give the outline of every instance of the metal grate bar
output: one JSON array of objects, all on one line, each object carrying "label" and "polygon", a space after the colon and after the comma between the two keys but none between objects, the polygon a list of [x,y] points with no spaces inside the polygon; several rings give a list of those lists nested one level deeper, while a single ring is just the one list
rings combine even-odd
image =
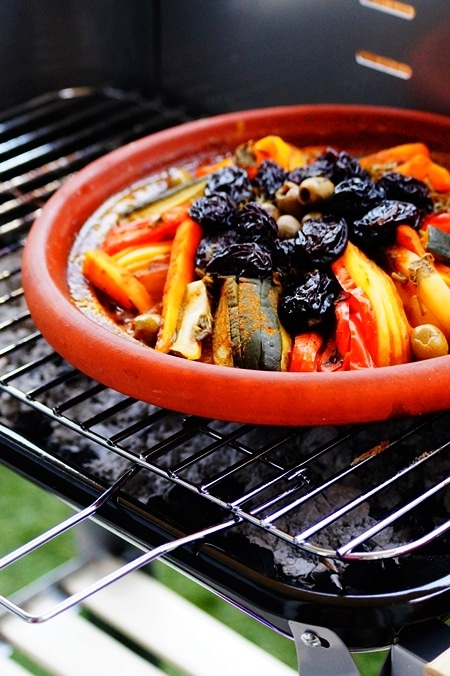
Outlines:
[{"label": "metal grate bar", "polygon": [[[371,541],[382,531],[399,523],[431,498],[439,500],[447,487],[445,459],[448,413],[406,422],[332,429],[269,429],[190,417],[143,404],[92,381],[58,357],[37,332],[27,312],[20,283],[20,256],[24,229],[49,194],[61,184],[72,171],[102,153],[141,133],[173,123],[178,112],[164,110],[158,102],[144,102],[112,93],[111,97],[83,89],[36,101],[18,110],[19,123],[3,116],[0,132],[18,132],[24,153],[4,160],[3,168],[23,171],[4,185],[5,201],[0,205],[1,217],[9,220],[3,232],[15,237],[14,244],[0,250],[6,271],[0,275],[0,303],[10,314],[0,324],[1,393],[23,410],[42,414],[62,438],[67,431],[69,442],[75,437],[77,450],[85,446],[100,459],[107,456],[113,466],[119,457],[152,476],[183,488],[226,510],[238,522],[250,524],[296,547],[318,555],[343,559],[368,559],[398,556],[442,536],[446,529],[424,526],[418,536],[370,549]],[[382,515],[355,533],[341,535],[338,544],[326,544],[326,534],[332,527],[365,504]],[[338,488],[342,497],[329,501],[328,510],[315,517],[312,509]],[[395,488],[389,511],[380,503],[379,496]],[[412,481],[409,500],[402,494],[401,486],[406,477]],[[91,467],[80,465],[78,475],[96,476]],[[432,483],[423,487],[421,473],[431,466],[428,480]],[[47,135],[64,134],[47,143]],[[25,127],[43,125],[36,133]],[[57,462],[64,464],[54,443]],[[9,151],[12,146],[5,138],[3,148]],[[434,430],[441,424],[444,437]],[[106,121],[105,110],[113,111]],[[31,211],[17,215],[21,208]],[[36,146],[27,149],[33,139]],[[126,481],[120,489],[129,489]]]}]

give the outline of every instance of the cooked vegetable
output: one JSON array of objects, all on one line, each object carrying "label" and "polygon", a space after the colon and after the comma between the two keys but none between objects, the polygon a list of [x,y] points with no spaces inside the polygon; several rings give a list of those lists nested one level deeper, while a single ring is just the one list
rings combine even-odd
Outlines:
[{"label": "cooked vegetable", "polygon": [[201,178],[167,191],[161,196],[159,196],[143,207],[134,211],[131,220],[123,220],[108,232],[102,245],[103,249],[111,255],[127,247],[151,243],[173,238],[177,228],[186,217],[191,201],[202,194],[206,183],[206,178]]},{"label": "cooked vegetable", "polygon": [[290,347],[290,339],[280,323],[277,312],[278,290],[275,284],[269,279],[255,279],[227,277],[223,282],[218,306],[215,316],[213,336],[213,353],[214,363],[227,366],[235,366],[240,368],[273,371],[283,371],[287,370]]},{"label": "cooked vegetable", "polygon": [[200,225],[188,217],[178,228],[172,246],[168,272],[162,300],[162,320],[157,339],[155,349],[162,352],[169,352],[173,341],[178,322],[178,317],[182,304],[187,284],[195,280],[194,258],[202,233]]},{"label": "cooked vegetable", "polygon": [[438,259],[448,262],[450,261],[450,233],[445,232],[441,229],[430,226],[427,229],[427,239],[426,248],[428,252]]},{"label": "cooked vegetable", "polygon": [[188,359],[197,360],[200,358],[202,350],[202,340],[211,333],[212,327],[212,319],[207,290],[205,285],[202,280],[197,280],[187,284],[181,309],[179,315],[175,339],[172,343],[171,347],[171,351]]},{"label": "cooked vegetable", "polygon": [[404,310],[392,279],[381,268],[354,245],[350,241],[342,257],[343,264],[356,285],[360,287],[369,299],[374,313],[376,328],[376,340],[372,356],[376,366],[385,366],[406,363],[410,358],[409,326]]},{"label": "cooked vegetable", "polygon": [[308,156],[305,152],[289,143],[285,142],[281,137],[274,135],[269,135],[251,144],[251,149],[254,154],[256,163],[260,164],[265,160],[270,159],[274,161],[284,169],[289,170],[307,163]]},{"label": "cooked vegetable", "polygon": [[449,348],[447,340],[442,331],[437,327],[431,324],[423,324],[414,328],[411,335],[411,343],[414,356],[420,360],[443,356],[448,354]]},{"label": "cooked vegetable", "polygon": [[410,281],[416,286],[418,299],[423,306],[429,309],[436,318],[439,326],[444,333],[447,339],[450,339],[450,289],[437,271],[429,254],[421,256],[404,247],[397,245],[392,245],[386,252],[392,269],[395,273],[399,274],[405,279]]},{"label": "cooked vegetable", "polygon": [[441,212],[437,213],[431,214],[424,219],[421,226],[422,229],[425,230],[430,226],[437,228],[450,233],[450,212]]},{"label": "cooked vegetable", "polygon": [[151,311],[138,315],[133,321],[134,337],[150,346],[154,346],[161,321],[161,315]]},{"label": "cooked vegetable", "polygon": [[290,360],[289,371],[294,372],[316,372],[321,349],[324,341],[323,337],[319,332],[313,331],[300,334],[295,337]]},{"label": "cooked vegetable", "polygon": [[366,330],[363,317],[360,311],[360,307],[350,295],[346,298],[342,298],[335,303],[336,325],[335,338],[337,351],[342,358],[342,363],[340,368],[343,370],[353,370],[372,367],[374,366],[374,361],[368,347],[369,343],[366,338]]},{"label": "cooked vegetable", "polygon": [[172,241],[164,242],[141,246],[132,246],[120,251],[112,256],[112,259],[130,272],[134,273],[140,271],[146,270],[153,261],[158,260],[166,260],[169,256],[172,245]]},{"label": "cooked vegetable", "polygon": [[[428,148],[422,143],[402,144],[358,159],[347,152],[328,147],[298,148],[275,135],[240,145],[233,154],[199,170],[200,179],[190,182],[186,170],[180,172],[182,185],[132,210],[128,203],[114,214],[118,222],[107,234],[99,256],[88,252],[84,265],[87,278],[121,308],[120,320],[133,327],[135,336],[160,351],[192,359],[249,369],[307,371],[335,371],[401,364],[413,358],[411,331],[428,323],[450,339],[450,237],[449,213],[436,213],[445,209],[450,196],[438,192],[450,189],[450,172],[434,161]],[[212,328],[212,340],[203,341]]]},{"label": "cooked vegetable", "polygon": [[121,308],[131,311],[136,310],[141,313],[145,312],[152,308],[155,303],[144,286],[137,280],[135,276],[113,260],[106,252],[96,248],[96,250],[88,250],[85,254],[82,271],[87,280],[98,290],[104,293]]},{"label": "cooked vegetable", "polygon": [[400,144],[389,148],[383,149],[367,155],[363,157],[359,160],[362,167],[367,168],[377,165],[402,164],[417,155],[422,155],[429,156],[429,150],[427,146],[420,142]]}]

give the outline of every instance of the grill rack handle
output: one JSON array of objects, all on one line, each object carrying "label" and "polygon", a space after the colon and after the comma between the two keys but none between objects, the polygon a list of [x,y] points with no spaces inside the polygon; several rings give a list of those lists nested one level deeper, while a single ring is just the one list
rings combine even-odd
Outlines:
[{"label": "grill rack handle", "polygon": [[[207,537],[229,528],[236,524],[238,519],[234,517],[228,520],[220,522],[195,532],[162,544],[128,562],[84,589],[67,597],[52,608],[39,614],[31,613],[23,606],[0,593],[0,605],[21,619],[29,623],[37,624],[45,622],[80,603],[85,599],[130,573],[139,569],[159,558],[182,546],[202,540]],[[0,559],[0,570],[4,569],[41,547],[56,537],[87,520],[97,513],[100,507],[112,497],[130,478],[136,472],[136,467],[131,467],[90,505],[64,520],[52,528],[32,539]]]}]

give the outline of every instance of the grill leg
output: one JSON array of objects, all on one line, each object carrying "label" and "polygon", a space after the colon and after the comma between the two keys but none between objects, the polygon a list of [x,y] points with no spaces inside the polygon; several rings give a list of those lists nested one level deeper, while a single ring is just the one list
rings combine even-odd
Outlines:
[{"label": "grill leg", "polygon": [[294,637],[301,676],[360,676],[360,673],[347,648],[340,638],[330,630],[322,628],[291,621],[289,624]]}]

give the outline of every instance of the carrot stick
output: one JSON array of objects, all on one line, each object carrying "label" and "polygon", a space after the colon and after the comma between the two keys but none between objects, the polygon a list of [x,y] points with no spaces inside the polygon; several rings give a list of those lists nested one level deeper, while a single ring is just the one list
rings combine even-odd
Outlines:
[{"label": "carrot stick", "polygon": [[428,175],[428,179],[434,189],[439,192],[446,192],[450,191],[450,171],[446,168],[434,162],[432,162],[429,168]]},{"label": "carrot stick", "polygon": [[187,217],[178,228],[173,241],[167,276],[163,294],[162,321],[158,334],[155,349],[161,352],[168,353],[175,336],[179,313],[187,284],[195,279],[194,257],[202,236],[202,230],[200,225],[191,219]]},{"label": "carrot stick", "polygon": [[126,310],[131,311],[136,310],[140,313],[144,313],[153,307],[154,301],[143,285],[129,272],[118,264],[106,253],[100,249],[86,251],[82,271],[87,280],[97,289],[108,295],[117,305]]},{"label": "carrot stick", "polygon": [[403,163],[395,167],[395,172],[418,179],[425,182],[428,177],[432,162],[428,154],[418,153]]},{"label": "carrot stick", "polygon": [[397,227],[396,236],[396,243],[400,246],[402,246],[421,257],[427,255],[420,235],[411,226],[405,225],[401,225]]},{"label": "carrot stick", "polygon": [[360,158],[359,162],[363,168],[366,168],[375,165],[392,163],[399,164],[406,162],[416,155],[422,155],[429,156],[430,152],[428,148],[424,143],[419,142],[400,144],[392,147],[380,150],[374,153],[369,154]]}]

